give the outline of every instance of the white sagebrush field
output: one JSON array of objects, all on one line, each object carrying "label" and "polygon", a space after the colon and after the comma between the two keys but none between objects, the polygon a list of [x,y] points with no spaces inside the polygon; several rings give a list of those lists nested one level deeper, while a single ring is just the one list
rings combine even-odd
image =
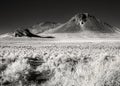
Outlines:
[{"label": "white sagebrush field", "polygon": [[14,44],[12,46],[10,45],[5,44],[5,43],[0,45],[0,85],[3,86],[120,86],[120,43],[103,43],[105,42],[99,43],[95,43],[91,42],[89,43],[84,43],[64,44],[49,44],[49,43],[44,46],[43,47],[41,43],[40,46],[38,46],[23,45],[19,46]]}]

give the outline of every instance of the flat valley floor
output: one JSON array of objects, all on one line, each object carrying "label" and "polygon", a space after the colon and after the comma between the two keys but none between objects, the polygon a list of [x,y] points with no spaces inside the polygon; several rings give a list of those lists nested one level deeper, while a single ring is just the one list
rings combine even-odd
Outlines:
[{"label": "flat valley floor", "polygon": [[94,39],[84,40],[74,40],[54,41],[47,39],[43,40],[33,39],[24,38],[26,39],[17,38],[15,39],[0,39],[0,85],[3,86],[120,86],[120,41],[118,40],[98,40]]}]

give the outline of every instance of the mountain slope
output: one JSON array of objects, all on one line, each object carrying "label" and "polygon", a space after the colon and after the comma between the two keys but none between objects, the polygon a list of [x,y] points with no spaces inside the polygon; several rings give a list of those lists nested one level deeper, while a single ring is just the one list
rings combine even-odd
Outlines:
[{"label": "mountain slope", "polygon": [[53,22],[45,21],[47,22],[43,22],[39,24],[34,25],[30,28],[29,29],[32,33],[37,34],[44,32],[44,31],[52,29],[60,25],[60,23]]}]

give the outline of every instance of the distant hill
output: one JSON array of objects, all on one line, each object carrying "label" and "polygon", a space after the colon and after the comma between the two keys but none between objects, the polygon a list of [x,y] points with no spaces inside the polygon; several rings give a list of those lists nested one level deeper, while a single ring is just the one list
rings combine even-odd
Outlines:
[{"label": "distant hill", "polygon": [[13,33],[7,33],[0,35],[0,38],[11,37],[13,37]]},{"label": "distant hill", "polygon": [[39,34],[47,30],[53,29],[54,28],[60,25],[60,23],[50,22],[46,21],[48,22],[44,22],[34,25],[31,27],[25,29],[23,28],[17,28],[14,32],[10,33],[7,33],[0,35],[0,38],[11,37],[32,37],[45,38],[55,38],[51,36],[40,36],[36,34]]},{"label": "distant hill", "polygon": [[46,21],[48,22],[44,22],[34,25],[28,29],[32,32],[32,33],[37,34],[44,32],[44,31],[52,29],[57,27],[62,24],[54,22],[52,22]]}]

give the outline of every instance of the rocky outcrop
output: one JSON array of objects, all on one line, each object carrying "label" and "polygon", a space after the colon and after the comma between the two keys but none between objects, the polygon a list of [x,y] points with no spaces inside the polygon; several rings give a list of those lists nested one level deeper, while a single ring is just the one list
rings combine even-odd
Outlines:
[{"label": "rocky outcrop", "polygon": [[45,38],[55,38],[51,36],[44,36],[46,37],[41,36],[31,33],[29,29],[17,29],[14,33],[14,37],[32,37]]},{"label": "rocky outcrop", "polygon": [[29,29],[17,29],[14,34],[15,37],[25,37],[23,36],[28,37],[41,37],[39,36],[34,34],[29,31]]}]

